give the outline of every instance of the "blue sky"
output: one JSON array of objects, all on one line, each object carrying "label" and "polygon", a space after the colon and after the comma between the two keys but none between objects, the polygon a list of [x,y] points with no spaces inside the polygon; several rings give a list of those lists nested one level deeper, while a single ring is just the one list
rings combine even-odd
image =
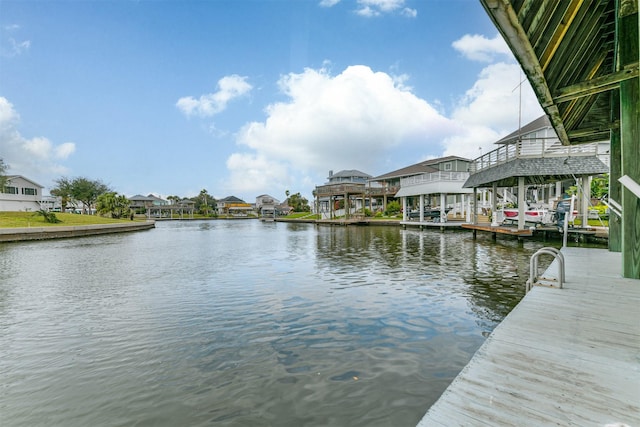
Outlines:
[{"label": "blue sky", "polygon": [[[473,158],[492,149],[493,142],[518,128],[521,70],[477,0],[329,0],[96,1],[60,1],[0,0],[0,156],[9,166],[9,174],[25,175],[49,189],[60,176],[100,179],[119,193],[194,196],[203,188],[218,198],[234,195],[250,202],[264,192],[282,200],[286,190],[310,197],[314,187],[326,182],[329,170],[357,169],[375,176],[428,159],[448,155]],[[522,125],[543,114],[527,81],[522,86]]]}]

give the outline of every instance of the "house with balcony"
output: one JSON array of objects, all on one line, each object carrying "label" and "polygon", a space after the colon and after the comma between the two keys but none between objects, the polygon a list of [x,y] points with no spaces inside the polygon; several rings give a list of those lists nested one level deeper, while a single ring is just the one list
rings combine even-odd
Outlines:
[{"label": "house with balcony", "polygon": [[370,207],[372,202],[371,197],[369,180],[373,177],[369,174],[356,170],[343,170],[334,174],[333,171],[329,171],[328,181],[325,184],[315,187],[313,193],[316,200],[316,209],[322,219],[334,219],[340,217],[348,218],[362,211],[364,207]]},{"label": "house with balcony", "polygon": [[276,216],[278,210],[277,208],[280,203],[278,199],[267,194],[264,194],[256,197],[255,208],[259,215],[263,217],[270,217],[272,218]]},{"label": "house with balcony", "polygon": [[8,175],[5,187],[0,190],[0,211],[37,211],[43,208],[42,203],[43,198],[42,194],[43,190],[43,186],[21,175]]},{"label": "house with balcony", "polygon": [[401,200],[403,209],[403,221],[417,221],[421,222],[439,220],[444,221],[448,218],[457,218],[461,219],[469,217],[470,196],[474,191],[462,187],[469,175],[468,171],[471,160],[455,156],[449,156],[423,161],[407,167],[372,178],[371,180],[385,186],[396,189],[394,197]]},{"label": "house with balcony", "polygon": [[[490,210],[498,215],[493,216],[494,224],[502,220],[498,200],[502,199],[503,203],[510,201],[518,208],[518,229],[525,229],[525,213],[534,204],[544,209],[552,208],[553,203],[572,185],[578,187],[578,210],[583,217],[583,223],[587,224],[591,181],[591,177],[609,172],[609,141],[603,141],[572,145],[563,145],[557,135],[548,117],[544,115],[496,142],[498,148],[473,160],[469,167],[470,175],[463,187],[473,190],[475,195],[479,190],[491,198],[486,201],[484,196],[472,198],[473,200],[488,204]],[[474,212],[479,212],[477,207]]]},{"label": "house with balcony", "polygon": [[234,196],[229,196],[217,201],[217,205],[218,215],[223,216],[244,217],[248,216],[254,212],[254,208],[251,204],[247,203],[243,200]]}]

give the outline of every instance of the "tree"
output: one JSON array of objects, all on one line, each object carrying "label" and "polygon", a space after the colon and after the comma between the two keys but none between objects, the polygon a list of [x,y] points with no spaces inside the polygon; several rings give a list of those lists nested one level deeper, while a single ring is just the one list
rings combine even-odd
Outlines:
[{"label": "tree", "polygon": [[105,184],[98,180],[90,180],[81,176],[80,178],[75,178],[72,182],[71,195],[76,200],[82,202],[83,206],[83,210],[87,209],[90,214],[91,210],[98,196],[109,191],[110,191],[109,187]]},{"label": "tree", "polygon": [[112,218],[118,219],[129,216],[130,212],[130,207],[129,209],[130,202],[125,195],[119,195],[115,192],[107,192],[98,196],[96,200],[96,209],[99,214],[104,215],[110,214]]},{"label": "tree", "polygon": [[50,192],[53,196],[60,197],[61,201],[61,212],[65,212],[69,203],[72,201],[72,197],[71,193],[72,183],[68,178],[63,177],[54,181],[57,186],[50,190]]},{"label": "tree", "polygon": [[63,177],[55,181],[57,186],[51,190],[51,194],[61,198],[61,202],[63,206],[63,212],[68,203],[72,201],[78,201],[84,204],[83,210],[88,210],[89,214],[98,196],[109,191],[109,187],[105,184],[98,180],[92,180],[82,177],[75,178],[72,180]]},{"label": "tree", "polygon": [[307,199],[305,198],[298,192],[292,195],[288,196],[288,205],[291,206],[293,211],[298,212],[310,212],[311,210]]},{"label": "tree", "polygon": [[206,189],[202,189],[197,197],[189,199],[195,202],[195,210],[206,216],[210,215],[211,212],[215,213],[217,206],[216,199],[209,195]]},{"label": "tree", "polygon": [[609,174],[605,174],[600,176],[594,177],[591,182],[591,198],[601,199],[608,193],[609,189]]},{"label": "tree", "polygon": [[394,200],[387,203],[386,214],[388,216],[396,215],[397,214],[401,211],[401,207],[399,202]]},{"label": "tree", "polygon": [[3,192],[7,182],[6,172],[8,168],[8,167],[4,162],[2,158],[0,158],[0,192]]},{"label": "tree", "polygon": [[167,197],[167,201],[168,199],[171,203],[173,205],[177,204],[181,199],[179,196],[173,195],[171,195]]}]

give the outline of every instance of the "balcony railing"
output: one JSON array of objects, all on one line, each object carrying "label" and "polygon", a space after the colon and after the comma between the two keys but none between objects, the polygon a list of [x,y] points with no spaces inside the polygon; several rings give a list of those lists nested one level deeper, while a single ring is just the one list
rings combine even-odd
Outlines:
[{"label": "balcony railing", "polygon": [[437,172],[429,173],[405,178],[401,178],[401,187],[406,187],[437,182],[465,182],[469,176],[469,172],[448,172],[441,171]]},{"label": "balcony railing", "polygon": [[503,145],[496,149],[474,160],[470,165],[470,172],[474,173],[512,161],[521,158],[544,158],[557,157],[580,156],[598,156],[598,143],[563,146],[555,140],[524,140],[514,144]]},{"label": "balcony railing", "polygon": [[385,195],[392,196],[400,189],[396,186],[375,186],[367,184],[332,184],[330,185],[317,186],[315,190],[318,197],[323,197],[348,194],[359,195],[363,194],[366,196],[381,196]]}]

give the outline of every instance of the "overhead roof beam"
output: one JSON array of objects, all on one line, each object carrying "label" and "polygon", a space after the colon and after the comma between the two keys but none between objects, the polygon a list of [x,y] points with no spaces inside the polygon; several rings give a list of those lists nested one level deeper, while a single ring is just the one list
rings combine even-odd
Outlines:
[{"label": "overhead roof beam", "polygon": [[481,0],[490,17],[515,55],[528,78],[543,108],[547,113],[562,144],[569,145],[570,141],[565,129],[561,116],[551,94],[538,59],[526,33],[519,22],[517,14],[508,0]]},{"label": "overhead roof beam", "polygon": [[632,66],[628,67],[621,71],[613,73],[559,89],[553,98],[554,103],[560,103],[614,89],[619,87],[619,83],[639,76],[639,65],[637,63]]},{"label": "overhead roof beam", "polygon": [[545,71],[565,36],[572,22],[576,16],[584,0],[573,0],[569,5],[564,16],[555,31],[550,41],[543,54],[541,55],[540,62],[542,70]]}]

